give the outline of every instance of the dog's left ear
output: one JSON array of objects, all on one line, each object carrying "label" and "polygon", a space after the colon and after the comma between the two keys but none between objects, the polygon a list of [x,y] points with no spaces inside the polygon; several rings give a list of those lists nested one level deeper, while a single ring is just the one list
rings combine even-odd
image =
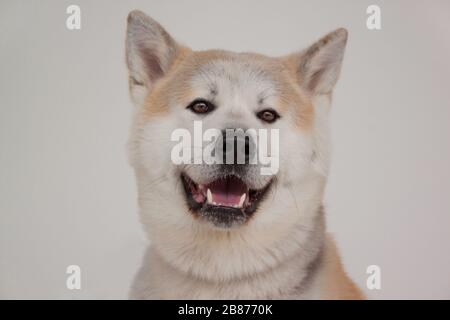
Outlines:
[{"label": "dog's left ear", "polygon": [[301,86],[308,90],[313,95],[327,94],[332,91],[336,83],[340,73],[343,58],[348,34],[346,29],[340,28],[328,34],[306,49],[299,53],[295,53],[288,56],[285,59],[291,70],[295,70],[295,74]]}]

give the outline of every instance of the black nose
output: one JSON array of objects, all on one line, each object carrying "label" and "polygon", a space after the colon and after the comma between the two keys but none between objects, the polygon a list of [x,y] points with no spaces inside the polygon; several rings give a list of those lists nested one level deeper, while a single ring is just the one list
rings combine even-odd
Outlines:
[{"label": "black nose", "polygon": [[221,140],[219,138],[216,147],[216,151],[218,156],[222,156],[222,160],[224,164],[249,164],[253,157],[256,150],[255,145],[253,138],[249,135],[245,133],[243,129],[232,129],[230,128],[222,130]]}]

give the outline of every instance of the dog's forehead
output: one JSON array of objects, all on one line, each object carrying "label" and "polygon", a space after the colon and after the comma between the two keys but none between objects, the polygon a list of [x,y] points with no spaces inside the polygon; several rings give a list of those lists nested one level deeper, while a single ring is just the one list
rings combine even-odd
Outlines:
[{"label": "dog's forehead", "polygon": [[255,95],[261,97],[276,94],[276,88],[280,86],[283,70],[282,65],[275,59],[256,54],[248,53],[236,53],[225,51],[208,51],[206,52],[194,53],[192,64],[195,68],[192,73],[191,84],[194,90],[208,90],[212,93],[218,95],[224,92],[228,94],[232,91]]},{"label": "dog's forehead", "polygon": [[145,119],[150,119],[157,115],[167,113],[171,107],[185,106],[197,98],[211,99],[223,106],[246,106],[253,109],[266,107],[272,107],[282,112],[288,109],[293,109],[296,121],[300,127],[311,127],[307,123],[311,123],[313,111],[311,103],[307,95],[303,93],[292,74],[292,70],[280,59],[253,53],[237,53],[221,50],[193,51],[189,50],[179,58],[169,75],[160,82],[147,98],[143,114]]}]

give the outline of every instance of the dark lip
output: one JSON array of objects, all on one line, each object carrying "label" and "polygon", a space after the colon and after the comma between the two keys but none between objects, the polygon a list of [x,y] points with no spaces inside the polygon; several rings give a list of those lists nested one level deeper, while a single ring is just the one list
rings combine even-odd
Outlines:
[{"label": "dark lip", "polygon": [[[263,202],[272,186],[274,179],[273,177],[262,189],[249,189],[249,195],[252,200],[246,208],[236,208],[219,206],[208,204],[205,200],[202,204],[195,201],[191,193],[190,188],[190,183],[198,184],[190,178],[187,174],[183,172],[180,177],[182,183],[187,206],[191,214],[195,216],[211,223],[217,227],[222,228],[228,228],[245,223],[252,217],[257,210],[260,204]],[[217,179],[221,179],[231,175],[225,175],[215,178]]]}]

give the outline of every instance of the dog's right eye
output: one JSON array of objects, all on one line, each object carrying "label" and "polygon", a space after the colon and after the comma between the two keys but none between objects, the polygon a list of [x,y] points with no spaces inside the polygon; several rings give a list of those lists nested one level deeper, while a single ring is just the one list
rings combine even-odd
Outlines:
[{"label": "dog's right eye", "polygon": [[210,102],[206,100],[202,100],[198,99],[199,100],[194,100],[187,108],[191,110],[193,112],[199,114],[205,114],[210,112],[214,110],[215,106]]}]

